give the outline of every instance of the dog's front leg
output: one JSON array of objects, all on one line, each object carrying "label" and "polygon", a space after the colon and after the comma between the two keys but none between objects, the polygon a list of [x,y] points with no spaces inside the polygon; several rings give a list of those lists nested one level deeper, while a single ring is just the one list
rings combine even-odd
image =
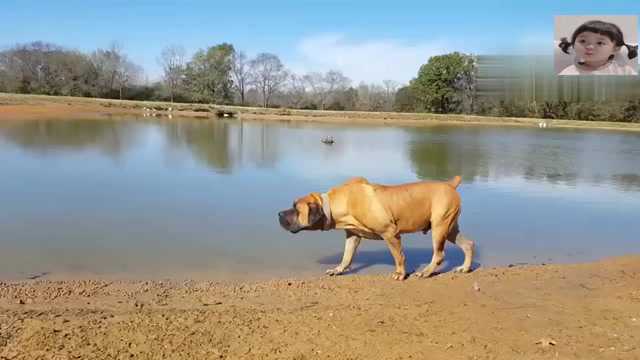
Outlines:
[{"label": "dog's front leg", "polygon": [[383,237],[387,244],[392,255],[394,259],[395,265],[395,271],[392,276],[394,280],[404,280],[406,277],[405,260],[405,256],[402,250],[401,241],[400,235],[395,234],[384,234]]},{"label": "dog's front leg", "polygon": [[402,249],[402,244],[400,239],[400,235],[396,233],[395,229],[391,229],[384,234],[382,234],[382,238],[384,239],[388,246],[394,261],[396,264],[396,270],[392,276],[395,280],[404,280],[407,276],[407,272],[404,265],[405,258]]},{"label": "dog's front leg", "polygon": [[335,275],[339,275],[345,272],[350,266],[352,262],[355,253],[360,243],[361,239],[359,236],[347,232],[345,243],[345,247],[342,260],[340,264],[336,267],[326,271],[327,274],[332,276]]}]

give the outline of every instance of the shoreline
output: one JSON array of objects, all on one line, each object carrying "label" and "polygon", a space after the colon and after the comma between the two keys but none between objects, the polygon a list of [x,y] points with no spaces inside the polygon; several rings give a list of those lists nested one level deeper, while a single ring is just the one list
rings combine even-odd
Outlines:
[{"label": "shoreline", "polygon": [[[262,284],[297,281],[302,282],[312,282],[330,279],[339,279],[357,277],[385,280],[388,275],[393,274],[394,266],[390,264],[383,269],[381,268],[376,271],[363,273],[348,271],[341,275],[335,276],[326,275],[322,269],[331,268],[330,264],[317,271],[308,270],[293,274],[289,272],[280,272],[269,275],[263,274],[254,277],[242,276],[219,276],[219,273],[194,273],[188,272],[171,275],[156,276],[131,273],[95,274],[90,272],[78,273],[66,272],[62,273],[44,272],[33,272],[24,277],[12,277],[0,278],[0,289],[7,285],[16,286],[26,286],[48,284],[80,283],[87,281],[102,283],[134,284],[147,283],[167,283],[175,285],[189,283],[215,284],[216,286],[231,287],[241,285],[257,286]],[[468,275],[481,272],[506,271],[513,269],[533,268],[543,270],[549,268],[560,268],[582,266],[597,266],[611,262],[628,261],[637,261],[640,267],[640,253],[631,253],[621,255],[614,255],[592,260],[556,262],[541,262],[537,263],[521,262],[484,266],[475,263]],[[454,277],[463,277],[467,275],[454,272],[455,265],[446,264],[446,260],[439,266],[437,271],[429,279],[434,279],[448,274]],[[423,281],[423,279],[413,277],[415,271],[410,271],[405,281],[397,281],[400,283],[408,281]],[[2,292],[0,292],[0,306],[2,303]]]},{"label": "shoreline", "polygon": [[578,129],[640,131],[640,123],[603,122],[574,120],[556,120],[533,118],[491,117],[474,115],[380,112],[308,110],[266,108],[196,104],[102,99],[37,95],[28,95],[0,93],[0,121],[43,120],[113,118],[133,116],[144,116],[146,107],[151,107],[158,110],[148,113],[150,117],[168,119],[169,114],[173,118],[195,118],[216,119],[218,110],[236,113],[237,119],[263,121],[316,122],[339,124],[422,127],[443,124],[452,125],[517,126],[538,128],[538,124],[543,121],[550,122],[550,127]]},{"label": "shoreline", "polygon": [[469,274],[444,273],[427,279],[410,278],[403,282],[394,281],[387,275],[350,275],[304,279],[281,279],[253,282],[188,281],[98,281],[89,279],[68,281],[28,280],[0,283],[0,359],[42,359],[161,357],[180,359],[310,359],[314,358],[351,359],[459,358],[464,359],[589,359],[600,358],[633,359],[640,357],[640,255],[629,255],[587,263],[555,265],[526,265],[511,267],[481,268]]}]

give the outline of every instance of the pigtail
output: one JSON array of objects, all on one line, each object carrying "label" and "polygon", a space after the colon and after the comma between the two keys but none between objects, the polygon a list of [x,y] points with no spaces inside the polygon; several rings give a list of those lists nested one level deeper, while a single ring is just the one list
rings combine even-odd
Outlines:
[{"label": "pigtail", "polygon": [[638,56],[638,45],[634,45],[624,44],[624,46],[626,46],[628,50],[627,55],[629,59],[632,59]]},{"label": "pigtail", "polygon": [[572,45],[568,40],[566,37],[562,37],[560,42],[558,45],[564,53],[569,54],[570,54],[569,49]]}]

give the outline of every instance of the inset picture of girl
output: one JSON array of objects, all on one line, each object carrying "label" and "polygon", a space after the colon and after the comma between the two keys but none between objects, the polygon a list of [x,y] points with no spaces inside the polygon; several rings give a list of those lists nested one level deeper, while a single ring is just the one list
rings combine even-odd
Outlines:
[{"label": "inset picture of girl", "polygon": [[556,16],[555,21],[556,45],[555,56],[555,68],[558,75],[638,75],[637,16]]}]

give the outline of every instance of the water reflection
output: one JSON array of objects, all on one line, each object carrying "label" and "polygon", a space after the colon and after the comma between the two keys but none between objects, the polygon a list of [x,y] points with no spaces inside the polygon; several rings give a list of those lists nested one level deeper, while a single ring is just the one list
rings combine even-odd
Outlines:
[{"label": "water reflection", "polygon": [[233,160],[229,151],[230,129],[227,122],[210,121],[205,120],[198,122],[172,122],[163,124],[168,144],[172,147],[186,147],[192,152],[194,157],[205,165],[217,171],[226,173],[230,172],[233,167]]},{"label": "water reflection", "polygon": [[68,151],[92,149],[103,152],[107,155],[117,157],[132,146],[140,128],[131,122],[120,122],[93,119],[84,121],[29,121],[3,124],[0,128],[0,138],[4,138],[27,150],[42,153],[58,150],[64,150]]},{"label": "water reflection", "polygon": [[[187,150],[195,160],[216,172],[230,174],[237,170],[252,167],[268,169],[280,168],[295,175],[313,177],[337,174],[343,177],[361,175],[384,181],[398,181],[412,177],[423,179],[445,179],[461,174],[465,183],[498,181],[505,178],[518,178],[528,181],[575,186],[579,184],[599,185],[610,184],[624,191],[640,191],[640,135],[632,133],[584,131],[555,129],[542,131],[536,129],[438,126],[423,128],[380,128],[344,127],[288,123],[269,123],[245,121],[194,120],[147,123],[141,122],[93,120],[89,121],[49,121],[16,123],[0,126],[0,137],[26,150],[43,153],[53,150],[98,150],[109,156],[119,157],[128,149],[135,148],[147,132],[159,128],[166,151]],[[321,144],[319,139],[328,135],[338,139],[334,146]]]},{"label": "water reflection", "polygon": [[640,191],[640,174],[634,173],[626,173],[624,174],[612,174],[612,178],[620,189],[627,191]]},{"label": "water reflection", "polygon": [[520,178],[526,181],[567,185],[573,187],[578,184],[601,185],[613,185],[622,190],[640,191],[640,177],[637,172],[640,164],[640,144],[634,141],[640,140],[640,136],[636,134],[568,130],[540,131],[529,129],[461,128],[410,129],[411,138],[408,151],[417,177],[425,179],[447,178],[460,173],[466,181],[498,181],[505,178]]},{"label": "water reflection", "polygon": [[483,139],[479,134],[478,130],[470,129],[463,133],[454,129],[440,128],[433,128],[428,130],[421,129],[416,131],[410,131],[411,138],[408,148],[408,154],[417,177],[421,179],[436,179],[445,180],[457,175],[462,176],[464,182],[471,182],[480,177],[489,178],[489,164],[490,152],[482,145]]}]

